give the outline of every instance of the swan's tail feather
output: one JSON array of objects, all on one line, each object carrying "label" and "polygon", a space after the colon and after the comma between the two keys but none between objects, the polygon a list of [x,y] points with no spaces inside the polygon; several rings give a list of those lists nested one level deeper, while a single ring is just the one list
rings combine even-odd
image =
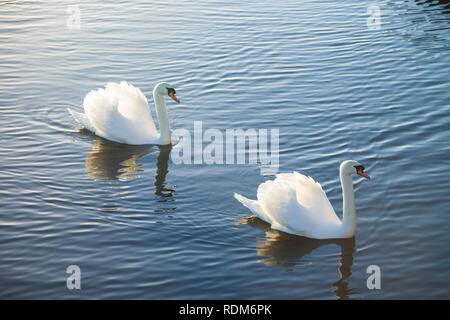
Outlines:
[{"label": "swan's tail feather", "polygon": [[255,200],[251,200],[239,194],[235,193],[234,192],[234,197],[245,206],[249,208],[250,208],[252,202],[256,202]]},{"label": "swan's tail feather", "polygon": [[82,113],[75,111],[69,108],[67,108],[72,117],[81,125],[90,131],[94,132],[95,134],[95,131],[86,115]]},{"label": "swan's tail feather", "polygon": [[254,214],[264,221],[268,222],[268,220],[265,213],[260,204],[257,200],[252,200],[245,197],[239,194],[235,193],[234,192],[234,197],[245,206]]}]

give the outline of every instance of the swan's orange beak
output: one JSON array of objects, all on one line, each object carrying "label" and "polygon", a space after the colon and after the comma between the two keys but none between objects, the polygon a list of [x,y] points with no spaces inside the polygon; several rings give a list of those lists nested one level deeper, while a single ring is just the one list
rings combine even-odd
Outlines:
[{"label": "swan's orange beak", "polygon": [[364,171],[364,169],[360,168],[362,169],[357,170],[357,174],[366,178],[370,180],[370,176],[367,175]]},{"label": "swan's orange beak", "polygon": [[168,95],[175,101],[178,103],[180,103],[180,100],[174,95],[176,94],[172,92],[171,91]]}]

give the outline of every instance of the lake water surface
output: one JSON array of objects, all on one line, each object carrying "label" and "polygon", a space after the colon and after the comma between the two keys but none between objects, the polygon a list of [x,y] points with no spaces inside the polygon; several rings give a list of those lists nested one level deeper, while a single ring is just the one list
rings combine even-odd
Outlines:
[{"label": "lake water surface", "polygon": [[[2,1],[0,12],[0,298],[89,299],[450,299],[450,5],[444,1],[183,1],[78,1],[71,3],[64,1]],[[337,213],[341,215],[342,199],[338,170],[341,161],[352,158],[362,163],[373,180],[355,179],[357,230],[354,239],[335,241],[310,240],[273,231],[233,198],[234,191],[255,199],[258,185],[274,176],[261,174],[260,164],[176,164],[172,157],[173,149],[154,146],[127,146],[106,141],[80,129],[67,112],[68,107],[81,111],[84,94],[109,82],[126,80],[142,90],[155,114],[151,89],[162,79],[174,85],[182,104],[167,103],[172,130],[184,128],[193,133],[194,121],[201,121],[203,129],[279,129],[279,172],[300,171],[321,183]],[[68,290],[66,284],[68,265],[78,265],[81,270],[81,290]],[[366,285],[369,265],[379,265],[381,272],[381,290],[369,290]],[[380,28],[372,28],[367,9],[374,4],[380,9]],[[79,26],[73,15],[80,12]]]}]

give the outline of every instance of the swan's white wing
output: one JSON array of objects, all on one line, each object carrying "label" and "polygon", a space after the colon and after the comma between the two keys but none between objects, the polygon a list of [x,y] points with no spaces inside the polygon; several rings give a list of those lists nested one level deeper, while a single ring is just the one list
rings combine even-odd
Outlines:
[{"label": "swan's white wing", "polygon": [[119,84],[115,83],[109,83],[106,85],[106,89],[111,91],[117,98],[118,103],[117,108],[118,112],[124,117],[136,123],[145,123],[148,129],[154,136],[158,136],[155,125],[152,118],[147,100],[143,93],[138,89],[124,81]]},{"label": "swan's white wing", "polygon": [[320,222],[321,221],[327,224],[339,223],[341,222],[336,215],[334,210],[326,195],[321,186],[319,182],[315,182],[313,178],[301,174],[295,171],[293,174],[297,184],[297,200],[299,204],[306,208],[311,212],[315,214],[314,216],[320,218]]},{"label": "swan's white wing", "polygon": [[104,89],[93,90],[85,96],[83,103],[85,114],[96,134],[104,138],[120,142],[136,144],[149,143],[149,139],[153,138],[157,139],[159,135],[156,129],[149,110],[147,100],[140,90],[125,82],[119,84],[113,83],[108,83]]},{"label": "swan's white wing", "polygon": [[125,121],[117,111],[118,101],[117,96],[109,90],[101,88],[97,90],[93,90],[86,95],[83,102],[86,117],[89,119],[94,133],[104,138],[116,141],[120,141],[126,137],[127,133],[126,127],[124,127]]},{"label": "swan's white wing", "polygon": [[275,180],[265,182],[259,186],[257,195],[258,201],[269,221],[265,220],[272,224],[272,228],[292,233],[300,234],[308,236],[317,236],[324,227],[328,227],[332,225],[338,225],[341,223],[334,211],[326,195],[319,184],[312,179],[296,172],[289,174],[281,174],[277,175]]}]

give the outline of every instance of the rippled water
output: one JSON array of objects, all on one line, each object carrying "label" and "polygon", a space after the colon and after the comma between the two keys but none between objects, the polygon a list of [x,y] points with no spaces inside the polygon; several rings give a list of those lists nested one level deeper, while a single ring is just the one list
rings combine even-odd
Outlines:
[{"label": "rippled water", "polygon": [[[207,1],[107,2],[77,1],[81,16],[79,29],[69,23],[73,7],[62,1],[9,1],[0,3],[0,248],[0,298],[28,298],[267,299],[402,299],[450,298],[450,182],[448,170],[450,163],[450,58],[450,5],[444,1],[281,1],[220,2]],[[111,81],[127,80],[143,91],[153,109],[152,88],[157,81],[165,80],[174,85],[183,104],[168,104],[171,127],[192,130],[194,121],[202,121],[204,129],[280,129],[280,172],[301,171],[319,180],[338,213],[342,205],[338,168],[341,160],[358,159],[374,179],[370,181],[355,179],[357,230],[354,240],[318,241],[284,234],[271,230],[232,197],[235,191],[254,199],[258,185],[274,176],[262,176],[258,165],[174,164],[170,149],[153,146],[132,147],[108,142],[79,129],[67,112],[67,106],[81,111],[84,94]],[[77,264],[82,271],[81,290],[66,289],[66,267]],[[366,285],[368,265],[380,266],[382,290],[369,290]],[[380,6],[381,28],[372,31],[367,24],[367,7],[373,4]]]}]

